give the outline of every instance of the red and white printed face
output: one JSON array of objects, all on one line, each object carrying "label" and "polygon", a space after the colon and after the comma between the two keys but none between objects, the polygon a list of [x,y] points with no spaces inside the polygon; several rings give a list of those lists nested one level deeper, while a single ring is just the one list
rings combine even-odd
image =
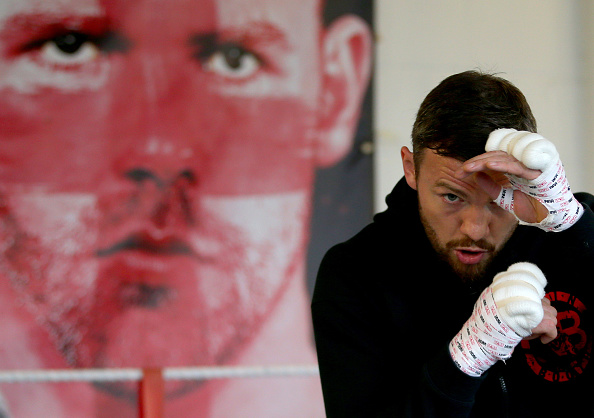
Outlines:
[{"label": "red and white printed face", "polygon": [[321,79],[319,1],[227,0],[4,0],[0,6],[0,241],[0,275],[9,279],[24,297],[26,305],[47,328],[70,365],[88,367],[217,364],[230,357],[254,331],[303,261],[314,164],[314,147]]}]

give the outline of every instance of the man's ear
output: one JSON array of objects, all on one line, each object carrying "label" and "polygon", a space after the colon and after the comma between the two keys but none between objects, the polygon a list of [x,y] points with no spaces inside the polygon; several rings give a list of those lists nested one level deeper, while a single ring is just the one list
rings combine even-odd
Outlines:
[{"label": "man's ear", "polygon": [[413,155],[413,153],[405,146],[401,148],[401,155],[405,177],[408,184],[412,189],[417,190],[417,186],[415,165]]},{"label": "man's ear", "polygon": [[372,59],[372,34],[366,22],[354,15],[347,15],[337,19],[324,31],[322,39],[321,59],[322,79],[320,114],[317,139],[316,159],[319,166],[328,166],[334,164],[345,156],[352,147],[355,131],[360,115],[360,106],[370,78]]}]

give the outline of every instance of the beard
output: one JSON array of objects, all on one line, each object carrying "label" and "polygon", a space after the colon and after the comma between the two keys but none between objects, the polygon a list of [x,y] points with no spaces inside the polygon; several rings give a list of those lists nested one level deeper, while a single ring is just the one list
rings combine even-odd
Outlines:
[{"label": "beard", "polygon": [[[454,273],[466,283],[471,283],[476,282],[482,279],[495,258],[507,242],[515,230],[514,226],[508,234],[499,246],[496,245],[484,239],[476,241],[468,237],[450,241],[444,244],[439,239],[436,232],[425,217],[421,208],[419,206],[419,213],[422,225],[430,242],[440,259],[447,263]],[[481,261],[475,264],[464,264],[459,260],[454,251],[456,247],[473,247],[488,251]]]}]

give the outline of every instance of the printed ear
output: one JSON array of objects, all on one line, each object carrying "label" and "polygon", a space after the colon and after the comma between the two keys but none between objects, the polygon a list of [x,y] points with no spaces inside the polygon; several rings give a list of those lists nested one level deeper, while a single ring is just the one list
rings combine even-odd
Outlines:
[{"label": "printed ear", "polygon": [[317,163],[321,166],[326,166],[334,164],[346,155],[352,146],[356,127],[359,119],[361,103],[369,82],[372,60],[372,35],[367,23],[357,16],[347,15],[336,20],[324,31],[322,43],[322,60],[323,82],[321,94],[321,115],[318,126]]}]

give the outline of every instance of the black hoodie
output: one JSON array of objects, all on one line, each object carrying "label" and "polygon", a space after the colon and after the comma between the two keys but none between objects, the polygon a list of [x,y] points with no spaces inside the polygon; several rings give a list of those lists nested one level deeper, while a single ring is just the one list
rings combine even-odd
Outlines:
[{"label": "black hoodie", "polygon": [[[590,364],[593,337],[594,282],[594,196],[583,193],[575,194],[584,206],[585,213],[577,223],[564,232],[548,233],[531,226],[519,226],[505,247],[493,262],[483,280],[469,285],[463,283],[433,249],[419,220],[417,194],[402,179],[386,199],[389,209],[376,215],[373,222],[352,238],[331,248],[324,257],[318,273],[312,304],[314,330],[327,417],[381,417],[385,416],[436,417],[541,417],[594,416],[594,364]],[[548,280],[547,295],[558,312],[559,338],[545,346],[537,340],[522,341],[506,364],[500,361],[479,378],[467,376],[457,369],[450,357],[447,346],[472,313],[474,303],[483,289],[490,284],[494,275],[518,261],[532,262],[542,269]]]}]

